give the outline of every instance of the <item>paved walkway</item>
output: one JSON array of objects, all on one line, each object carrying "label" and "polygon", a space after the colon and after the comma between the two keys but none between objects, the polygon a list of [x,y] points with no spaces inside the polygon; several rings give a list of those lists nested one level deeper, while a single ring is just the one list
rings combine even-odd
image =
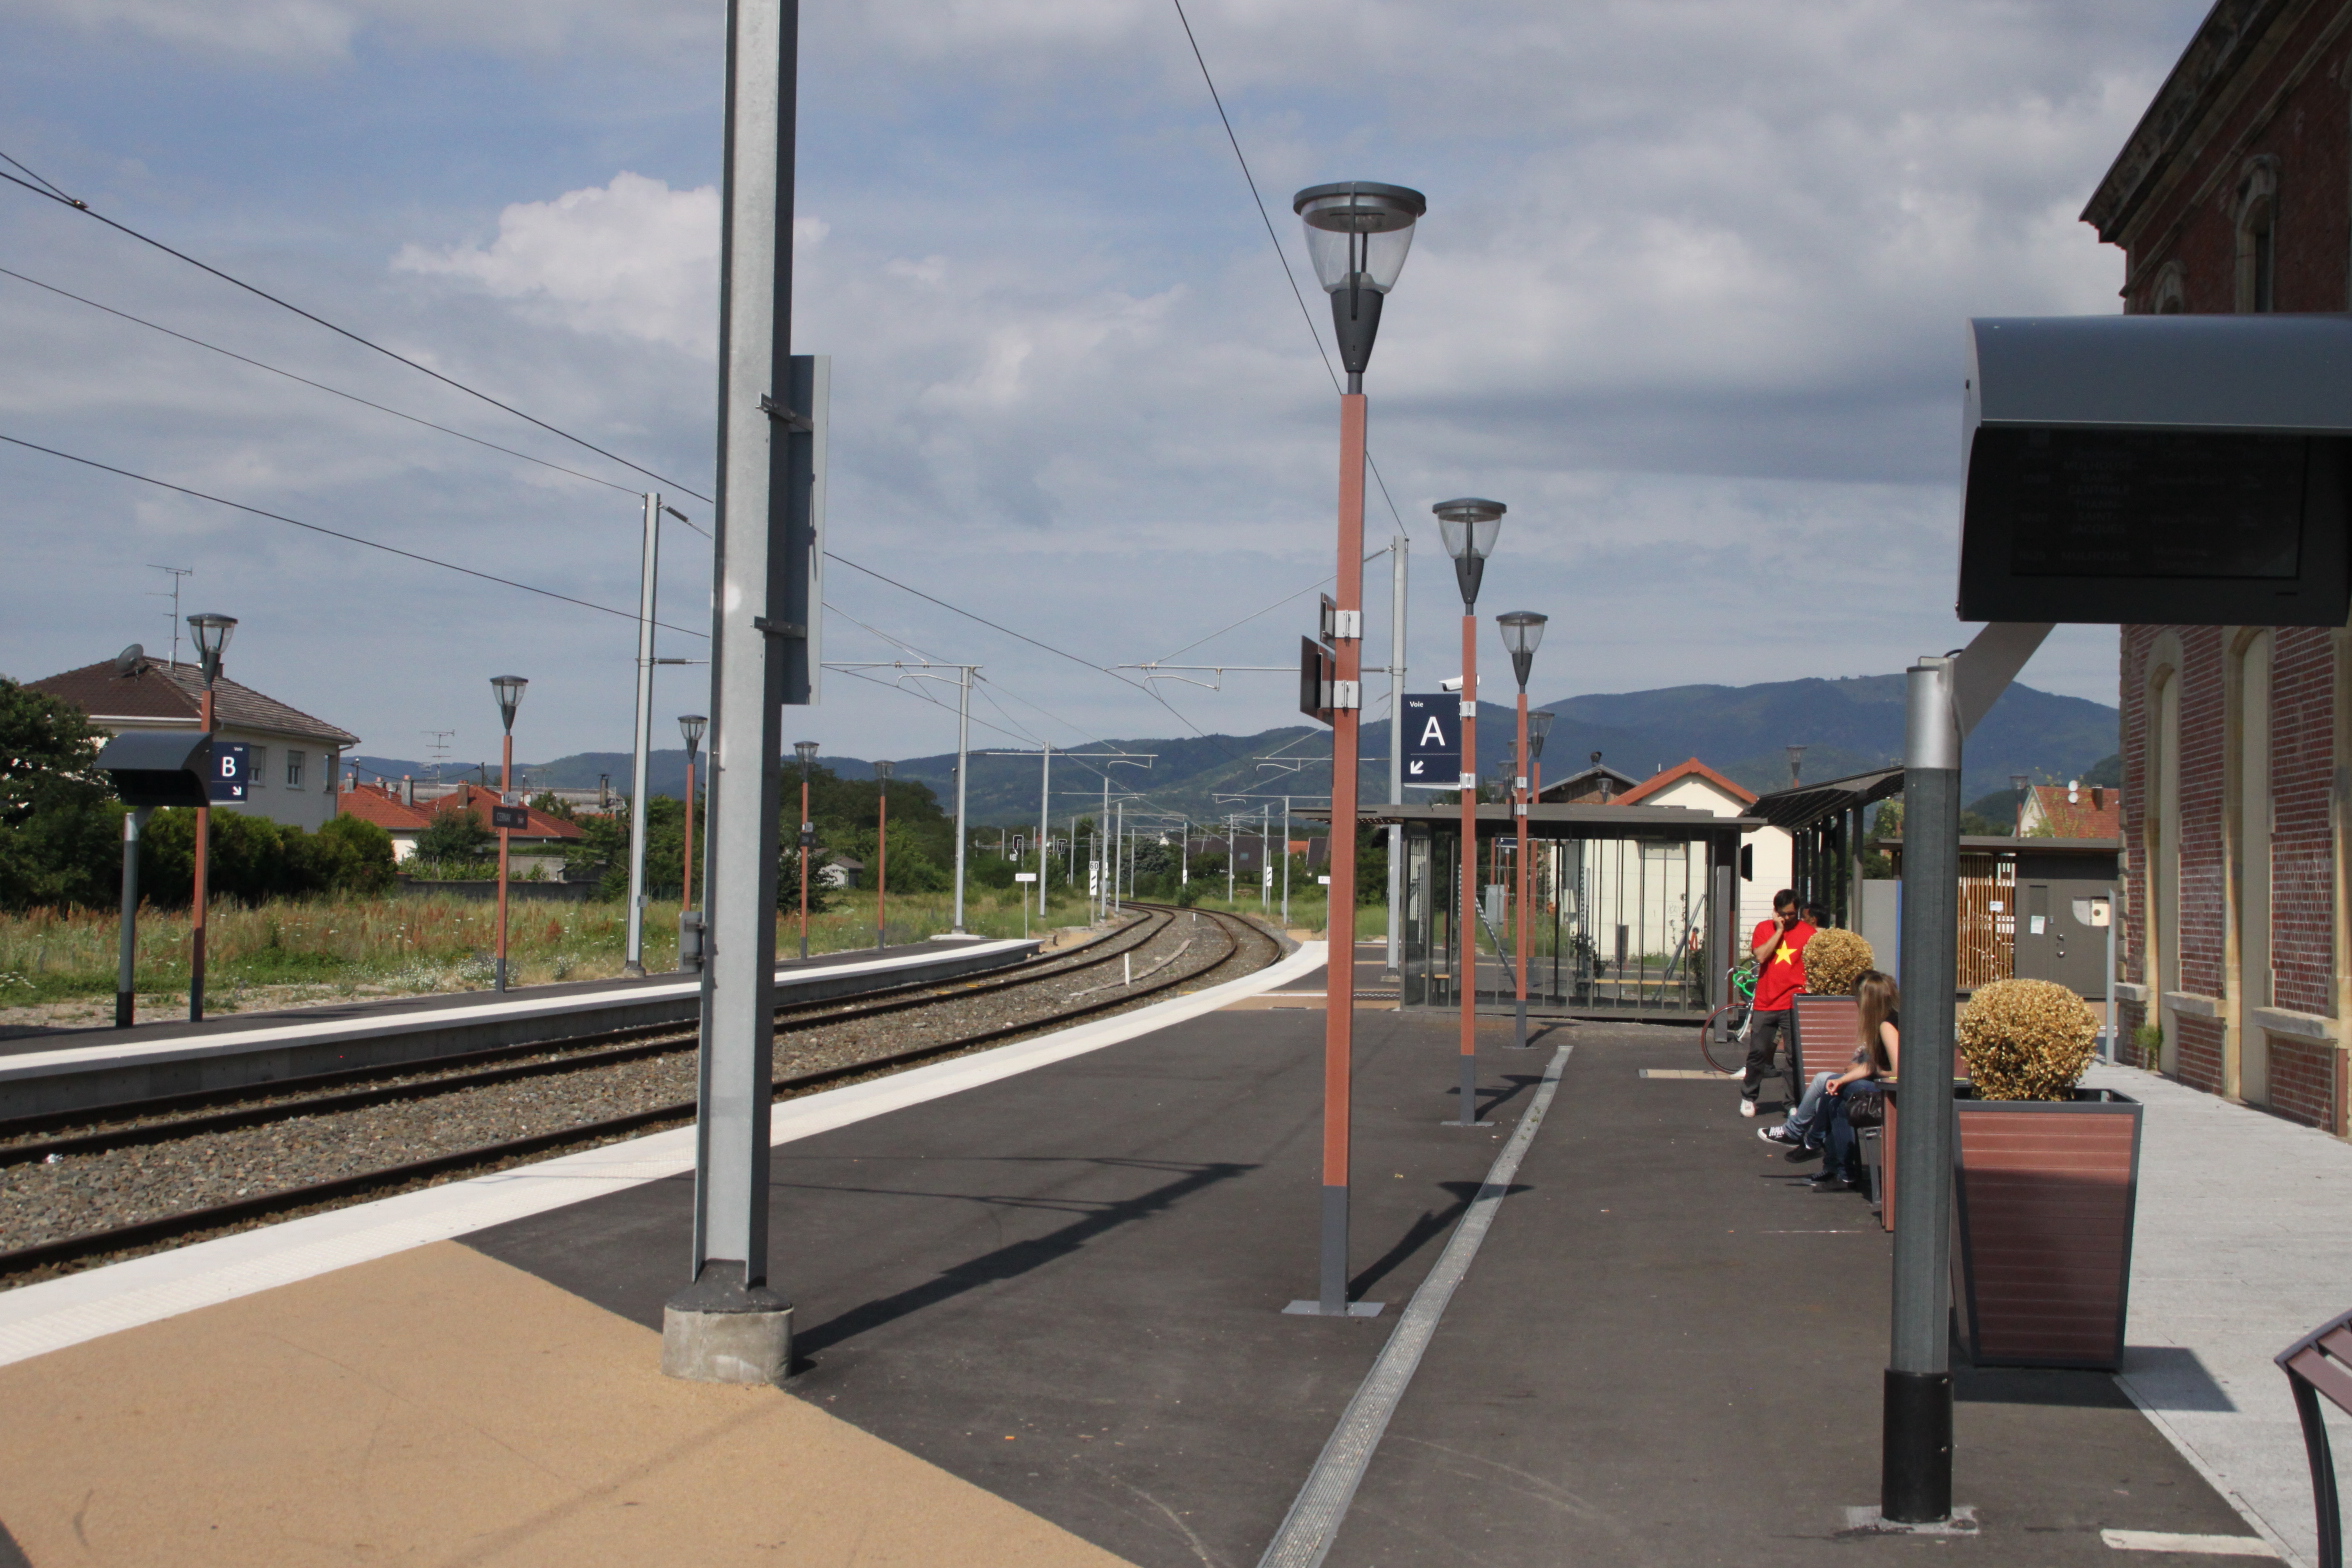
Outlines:
[{"label": "paved walkway", "polygon": [[[2263,1532],[2309,1562],[2316,1536],[2304,1444],[2286,1384],[2271,1357],[2320,1323],[2352,1307],[2352,1144],[2131,1068],[2102,1066],[2086,1080],[2141,1099],[2145,1112],[2123,1388]],[[2352,1421],[2336,1420],[2331,1431],[2341,1468],[2352,1462]]]}]

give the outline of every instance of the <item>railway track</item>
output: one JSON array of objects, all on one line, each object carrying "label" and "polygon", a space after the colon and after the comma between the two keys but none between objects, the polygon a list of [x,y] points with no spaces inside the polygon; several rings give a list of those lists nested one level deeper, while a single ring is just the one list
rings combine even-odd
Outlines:
[{"label": "railway track", "polygon": [[[544,1114],[546,1093],[612,1069],[691,1055],[697,1037],[672,1026],[584,1037],[442,1058],[425,1069],[379,1067],[113,1107],[101,1126],[89,1111],[0,1122],[0,1186],[32,1165],[53,1166],[150,1146],[182,1144],[408,1103],[421,1106],[509,1090]],[[1032,991],[1054,1005],[1041,1014],[1004,1020],[915,1045],[779,1075],[772,1086],[782,1099],[981,1048],[1129,1007],[1182,987],[1260,968],[1281,954],[1275,938],[1239,916],[1139,905],[1143,918],[1073,950],[1005,974],[964,981],[916,983],[852,999],[779,1008],[779,1047],[804,1032]],[[697,1108],[689,1097],[311,1181],[263,1190],[0,1251],[0,1280],[16,1282],[108,1258],[328,1208],[689,1122]],[[1132,961],[1180,924],[1203,927],[1139,976]],[[1058,996],[1042,990],[1117,963],[1125,976]]]}]

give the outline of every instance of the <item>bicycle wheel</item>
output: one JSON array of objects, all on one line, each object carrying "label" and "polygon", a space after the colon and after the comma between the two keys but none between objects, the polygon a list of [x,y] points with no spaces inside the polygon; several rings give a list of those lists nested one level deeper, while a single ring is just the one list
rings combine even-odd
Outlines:
[{"label": "bicycle wheel", "polygon": [[[1744,1032],[1750,1007],[1743,1001],[1735,1001],[1716,1008],[1701,1026],[1701,1051],[1709,1066],[1719,1073],[1732,1074],[1744,1071],[1746,1052]],[[1716,1037],[1721,1024],[1721,1038]]]}]

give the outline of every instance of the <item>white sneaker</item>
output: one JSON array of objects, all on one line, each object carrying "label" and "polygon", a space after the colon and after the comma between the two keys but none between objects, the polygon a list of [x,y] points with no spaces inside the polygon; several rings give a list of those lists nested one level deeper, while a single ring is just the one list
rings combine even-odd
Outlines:
[{"label": "white sneaker", "polygon": [[1743,1097],[1740,1104],[1740,1113],[1742,1117],[1751,1118],[1757,1115],[1757,1105],[1755,1101]]}]

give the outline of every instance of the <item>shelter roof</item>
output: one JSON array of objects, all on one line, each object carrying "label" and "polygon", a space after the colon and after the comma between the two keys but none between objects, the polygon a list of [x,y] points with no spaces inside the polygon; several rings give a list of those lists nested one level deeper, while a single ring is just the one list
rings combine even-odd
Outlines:
[{"label": "shelter roof", "polygon": [[[1768,824],[1752,816],[1729,817],[1685,807],[1537,803],[1529,808],[1526,819],[1534,837],[1582,839],[1633,838],[1694,841],[1753,831]],[[1437,830],[1458,830],[1462,812],[1457,804],[1365,805],[1359,810],[1359,823],[1364,826],[1423,823]],[[1474,808],[1480,833],[1508,833],[1515,819],[1510,803],[1492,802]],[[1293,816],[1327,822],[1331,813],[1328,807],[1294,808]]]},{"label": "shelter roof", "polygon": [[1902,792],[1905,770],[1897,766],[1789,788],[1753,798],[1750,813],[1793,833],[1854,808],[1874,803]]}]

